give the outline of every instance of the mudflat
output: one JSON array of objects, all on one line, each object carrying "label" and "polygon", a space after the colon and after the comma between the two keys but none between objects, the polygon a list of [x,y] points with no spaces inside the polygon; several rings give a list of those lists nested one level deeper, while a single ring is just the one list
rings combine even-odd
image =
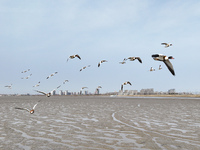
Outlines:
[{"label": "mudflat", "polygon": [[[123,150],[136,149],[140,150],[155,149],[167,149],[171,150],[176,149],[200,149],[200,98],[183,98],[167,97],[163,98],[159,97],[117,97],[85,96],[52,96],[48,98],[44,96],[1,96],[0,99],[1,108],[0,115],[1,119],[0,124],[0,150],[8,150],[12,149],[17,150],[33,150],[37,149],[48,150],[54,149],[59,150],[73,149],[92,150],[96,149],[103,150],[101,149],[116,150],[114,149]],[[35,113],[31,114],[24,110],[18,110],[14,107],[32,108],[39,100],[41,100],[35,108]]]}]

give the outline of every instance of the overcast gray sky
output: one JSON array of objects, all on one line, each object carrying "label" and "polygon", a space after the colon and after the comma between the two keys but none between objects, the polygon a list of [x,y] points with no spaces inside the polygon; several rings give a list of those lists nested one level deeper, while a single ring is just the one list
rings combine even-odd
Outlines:
[{"label": "overcast gray sky", "polygon": [[[200,44],[199,40],[200,32],[200,1],[196,0],[170,0],[166,1],[152,0],[94,0],[37,0],[31,1],[17,0],[13,1],[9,0],[0,0],[0,66],[1,70],[0,87],[0,93],[30,93],[34,94],[36,89],[47,92],[56,88],[57,86],[62,85],[59,90],[79,91],[83,86],[87,86],[89,92],[94,92],[96,87],[100,85],[102,86],[101,92],[119,91],[121,83],[128,81],[132,82],[132,86],[127,85],[123,88],[126,90],[139,90],[143,88],[154,88],[155,91],[166,91],[169,89],[175,88],[177,92],[187,91],[188,92],[200,92],[199,80],[200,72],[199,68]],[[161,54],[172,55],[175,59],[171,61],[175,70],[176,76],[171,75],[164,63],[152,60],[151,54]],[[143,62],[141,65],[138,61],[129,62],[123,65],[118,63],[129,56],[140,56]],[[73,59],[66,62],[67,58],[74,54],[79,54],[82,59]],[[170,42],[174,45],[166,49],[160,44],[163,42]],[[101,59],[105,59],[109,62],[103,64],[98,69],[97,64]],[[47,80],[46,77],[55,71],[59,72],[55,76]],[[86,69],[81,72],[78,70],[87,65],[91,65],[91,67]],[[32,87],[39,81],[42,82],[38,88]],[[156,72],[149,72],[150,67],[156,68]],[[28,80],[20,78],[30,75],[33,74]],[[4,86],[13,84],[12,89],[5,88]],[[21,71],[31,69],[28,73],[21,73]],[[164,69],[158,70],[160,63]],[[69,80],[67,84],[62,84],[64,80]]]}]

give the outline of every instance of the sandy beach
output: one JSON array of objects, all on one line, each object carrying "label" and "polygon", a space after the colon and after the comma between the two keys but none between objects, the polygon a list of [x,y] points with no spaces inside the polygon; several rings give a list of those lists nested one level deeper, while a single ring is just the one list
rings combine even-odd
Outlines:
[{"label": "sandy beach", "polygon": [[[0,114],[1,118],[0,127],[0,150],[24,150],[30,150],[58,150],[73,149],[92,150],[96,149],[100,150],[104,149],[111,150],[132,150],[165,149],[169,150],[186,149],[200,149],[200,98],[191,98],[184,97],[180,98],[168,97],[162,98],[146,97],[122,97],[68,96],[53,96],[49,98],[42,96],[0,96],[1,109]],[[23,107],[30,108],[41,99],[41,101],[37,106],[33,115],[25,111],[13,109],[16,107]]]}]

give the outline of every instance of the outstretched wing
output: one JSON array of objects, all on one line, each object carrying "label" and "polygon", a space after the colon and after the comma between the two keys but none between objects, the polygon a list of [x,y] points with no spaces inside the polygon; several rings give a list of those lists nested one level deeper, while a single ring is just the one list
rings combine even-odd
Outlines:
[{"label": "outstretched wing", "polygon": [[101,63],[101,62],[99,62],[98,65],[99,68]]},{"label": "outstretched wing", "polygon": [[139,62],[142,63],[142,61],[140,57],[136,57],[134,58],[138,59]]},{"label": "outstretched wing", "polygon": [[81,57],[77,54],[74,56],[78,58],[81,60]]},{"label": "outstretched wing", "polygon": [[161,45],[167,45],[167,43],[161,43]]},{"label": "outstretched wing", "polygon": [[40,100],[33,106],[33,111],[37,105],[41,100]]},{"label": "outstretched wing", "polygon": [[132,85],[128,80],[127,84]]},{"label": "outstretched wing", "polygon": [[171,73],[175,76],[175,73],[172,65],[170,61],[169,60],[165,60],[164,62],[167,67]]},{"label": "outstretched wing", "polygon": [[33,110],[34,110],[38,103],[37,103],[33,106]]},{"label": "outstretched wing", "polygon": [[36,92],[46,95],[46,93],[41,91],[35,90]]},{"label": "outstretched wing", "polygon": [[24,110],[28,111],[29,113],[30,110],[26,108],[23,108],[15,107],[15,109]]}]

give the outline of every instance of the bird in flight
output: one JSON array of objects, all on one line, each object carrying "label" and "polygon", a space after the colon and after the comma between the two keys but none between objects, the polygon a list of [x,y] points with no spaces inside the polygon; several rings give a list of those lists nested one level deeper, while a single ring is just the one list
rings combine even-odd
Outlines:
[{"label": "bird in flight", "polygon": [[32,86],[34,87],[38,87],[40,84],[40,80],[36,85]]},{"label": "bird in flight", "polygon": [[172,74],[173,75],[175,76],[175,72],[173,66],[169,60],[170,59],[175,59],[171,56],[167,57],[166,55],[160,54],[153,54],[152,57],[154,60],[160,61],[164,62],[167,67]]},{"label": "bird in flight", "polygon": [[3,86],[8,88],[11,89],[12,88],[12,84],[9,85]]},{"label": "bird in flight", "polygon": [[87,87],[82,87],[81,90],[86,89],[84,88],[89,88]]},{"label": "bird in flight", "polygon": [[127,62],[123,61],[118,63],[122,64],[125,64]]},{"label": "bird in flight", "polygon": [[142,62],[142,61],[140,57],[129,57],[126,59],[130,59],[128,60],[133,61],[137,59],[141,64]]},{"label": "bird in flight", "polygon": [[67,80],[66,80],[62,83],[65,84],[66,82],[70,82]]},{"label": "bird in flight", "polygon": [[165,48],[172,46],[172,44],[170,43],[161,43],[161,45],[165,45]]},{"label": "bird in flight", "polygon": [[86,67],[90,67],[90,65],[86,66],[85,66],[80,69],[81,72],[82,70],[88,68]]},{"label": "bird in flight", "polygon": [[30,75],[24,78],[23,76],[21,79],[29,79],[32,75],[31,73]]},{"label": "bird in flight", "polygon": [[74,59],[76,57],[80,59],[81,61],[81,57],[77,54],[75,55],[68,56],[70,57],[67,59],[67,63],[69,59]]},{"label": "bird in flight", "polygon": [[47,79],[48,79],[58,73],[59,72],[55,72],[53,73],[46,78]]},{"label": "bird in flight", "polygon": [[128,85],[126,84],[132,85],[129,81],[127,81],[122,84],[124,85]]},{"label": "bird in flight", "polygon": [[155,71],[155,70],[152,66],[149,71],[151,71],[149,72]]},{"label": "bird in flight", "polygon": [[61,86],[60,84],[56,89],[60,88]]},{"label": "bird in flight", "polygon": [[127,60],[125,57],[122,62],[118,62],[121,64],[125,64]]},{"label": "bird in flight", "polygon": [[31,70],[29,69],[24,71],[20,72],[22,73],[25,73]]},{"label": "bird in flight", "polygon": [[35,110],[35,108],[37,105],[41,100],[39,100],[33,107],[32,109],[23,108],[17,107],[15,107],[15,109],[24,110],[28,111],[30,114],[33,114]]},{"label": "bird in flight", "polygon": [[102,88],[101,86],[98,86],[97,89]]},{"label": "bird in flight", "polygon": [[47,96],[48,97],[52,96],[51,95],[51,92],[47,93],[37,90],[34,90],[37,92]]},{"label": "bird in flight", "polygon": [[128,84],[132,86],[131,82],[127,81],[123,83],[122,82],[121,89],[122,90],[123,90],[123,86]]},{"label": "bird in flight", "polygon": [[103,62],[107,62],[107,60],[102,60],[98,63],[98,67],[100,67],[100,66]]},{"label": "bird in flight", "polygon": [[159,70],[163,69],[162,68],[161,64],[160,66],[159,64]]}]

